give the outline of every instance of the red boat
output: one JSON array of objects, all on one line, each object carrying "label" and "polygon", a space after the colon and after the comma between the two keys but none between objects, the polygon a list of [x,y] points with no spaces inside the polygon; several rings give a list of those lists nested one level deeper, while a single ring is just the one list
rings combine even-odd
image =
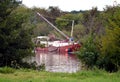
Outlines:
[{"label": "red boat", "polygon": [[[81,45],[75,42],[74,42],[73,38],[71,38],[70,38],[61,31],[49,21],[39,13],[36,13],[49,24],[56,30],[66,38],[66,40],[56,40],[52,41],[54,40],[50,41],[50,37],[46,36],[39,36],[36,38],[36,42],[34,43],[39,44],[37,43],[42,44],[45,46],[43,47],[44,46],[40,47],[37,46],[35,50],[41,52],[54,52],[52,51],[57,52],[63,53],[70,52],[74,52],[78,50],[80,50],[78,49],[82,46]],[[73,33],[73,29],[74,21],[72,21],[72,25],[71,36],[72,37]],[[46,39],[46,41],[41,41],[41,39]]]},{"label": "red boat", "polygon": [[[41,52],[61,52],[59,53],[73,52],[78,51],[80,47],[80,44],[74,42],[66,41],[68,40],[64,41],[58,41],[60,40],[54,41],[48,41],[49,37],[45,36],[38,36],[36,42],[37,43],[39,43],[45,46],[43,47],[36,47],[36,51]],[[42,38],[43,40],[43,38],[47,40],[45,41],[41,41]]]}]

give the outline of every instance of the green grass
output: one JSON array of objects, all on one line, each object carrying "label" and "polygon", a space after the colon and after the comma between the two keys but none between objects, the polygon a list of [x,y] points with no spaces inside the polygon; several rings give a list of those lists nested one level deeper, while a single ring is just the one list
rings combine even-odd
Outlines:
[{"label": "green grass", "polygon": [[0,73],[0,82],[120,82],[120,71],[115,73],[109,73],[102,70],[96,70],[92,71],[90,70],[86,71],[82,71],[75,73],[54,73],[42,71],[40,72],[35,70],[21,69],[19,70],[15,70],[15,72],[11,73]]},{"label": "green grass", "polygon": [[14,73],[15,71],[15,69],[8,67],[2,67],[4,68],[0,68],[0,73],[6,73],[4,74],[10,73]]}]

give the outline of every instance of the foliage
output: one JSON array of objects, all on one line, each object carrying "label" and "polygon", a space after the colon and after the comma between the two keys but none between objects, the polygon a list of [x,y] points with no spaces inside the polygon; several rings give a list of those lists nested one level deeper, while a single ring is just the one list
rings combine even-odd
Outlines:
[{"label": "foliage", "polygon": [[8,67],[2,67],[4,68],[0,68],[0,73],[9,74],[10,73],[14,73],[15,71],[15,69]]},{"label": "foliage", "polygon": [[81,22],[85,28],[85,33],[88,35],[92,33],[96,35],[98,35],[102,33],[101,30],[104,28],[103,25],[101,14],[102,13],[98,11],[97,8],[91,8],[93,9],[88,11],[84,13],[83,14],[83,20]]},{"label": "foliage", "polygon": [[77,24],[79,19],[78,17],[79,15],[74,14],[76,15],[72,14],[64,14],[66,15],[62,15],[62,16],[57,18],[55,22],[56,22],[57,27],[62,30],[63,29],[67,30],[71,30],[72,22],[74,19],[75,23],[76,24]]},{"label": "foliage", "polygon": [[103,63],[104,61],[103,65],[105,68],[107,70],[111,72],[113,71],[117,71],[119,69],[120,65],[120,44],[119,46],[120,40],[120,23],[117,22],[120,21],[120,7],[118,6],[114,6],[112,7],[107,7],[107,9],[105,11],[104,16],[103,14],[105,21],[106,33],[102,36],[100,42],[101,40],[101,45],[100,49],[101,53],[101,58],[103,58]]},{"label": "foliage", "polygon": [[[46,18],[55,25],[66,34],[70,35],[71,28],[73,19],[75,22],[73,35],[75,39],[79,40],[83,44],[80,50],[79,57],[89,68],[93,68],[95,66],[105,69],[108,71],[112,72],[113,71],[117,71],[120,67],[120,22],[119,24],[120,18],[120,5],[112,6],[106,6],[106,8],[102,11],[98,11],[97,8],[92,8],[92,10],[81,11],[75,12],[77,11],[68,12],[64,12],[62,11],[57,7],[50,6],[48,9],[35,8],[31,9],[28,8],[23,5],[19,5],[19,0],[1,0],[0,3],[0,66],[5,66],[5,65],[17,68],[22,64],[24,66],[20,66],[22,67],[26,66],[31,67],[33,67],[32,66],[25,64],[21,62],[22,58],[26,57],[27,56],[32,55],[33,45],[32,40],[31,42],[31,37],[36,36],[42,35],[45,36],[49,34],[49,33],[54,34],[60,38],[64,38],[48,24],[44,22],[41,18],[40,19],[36,13],[37,12],[39,12]],[[44,47],[44,45],[37,45],[40,46]]]},{"label": "foliage", "polygon": [[74,26],[73,33],[74,38],[76,38],[76,39],[81,41],[82,43],[82,40],[85,36],[86,35],[85,31],[86,31],[84,26],[82,24],[78,24]]},{"label": "foliage", "polygon": [[48,34],[52,31],[56,31],[52,29],[54,28],[47,23],[40,17],[35,13],[38,12],[43,16],[49,21],[53,24],[56,25],[55,22],[56,18],[62,15],[63,13],[64,12],[60,12],[62,11],[57,7],[50,6],[48,9],[36,8],[34,8],[32,9],[35,14],[35,18],[34,16],[35,20],[35,22],[36,28],[34,28],[33,35],[38,36],[42,35],[43,36],[49,35]]},{"label": "foliage", "polygon": [[89,36],[87,40],[85,41],[80,49],[80,52],[78,56],[82,61],[82,62],[86,64],[88,68],[93,68],[97,63],[97,62],[99,55],[96,44],[95,44],[93,36]]},{"label": "foliage", "polygon": [[40,64],[42,65],[37,66],[37,70],[40,71],[45,71],[45,64]]},{"label": "foliage", "polygon": [[36,47],[45,48],[45,44],[37,44]]},{"label": "foliage", "polygon": [[[27,9],[22,8],[24,7],[19,7],[18,9],[17,5],[19,4],[14,3],[15,0],[11,1],[13,0],[6,0],[2,2],[3,4],[1,5],[0,6],[0,11],[3,8],[5,7],[6,9],[4,13],[5,14],[0,13],[1,14],[0,17],[2,18],[2,22],[0,22],[0,45],[1,43],[0,50],[0,66],[11,66],[12,61],[17,61],[15,62],[20,64],[21,60],[28,55],[32,54],[33,42],[32,44],[29,28],[24,28],[22,25],[27,21],[29,16],[28,17],[28,13],[26,16],[25,10],[27,13]],[[9,13],[7,12],[10,8],[10,12]],[[16,7],[16,8],[14,7],[15,5]],[[11,7],[8,6],[10,5]],[[1,16],[3,15],[3,17]],[[4,7],[3,6],[4,4]]]},{"label": "foliage", "polygon": [[[108,71],[112,72],[113,71],[117,71],[119,69],[120,65],[120,44],[119,46],[120,40],[119,41],[120,35],[120,33],[119,35],[120,29],[120,25],[118,21],[120,21],[120,17],[119,19],[120,13],[120,9],[119,5],[111,7],[107,6],[106,9],[102,12],[97,11],[97,8],[93,8],[93,9],[84,13],[83,12],[83,17],[81,23],[78,24],[79,28],[80,28],[81,25],[83,25],[83,29],[81,30],[84,32],[79,31],[80,34],[81,32],[82,38],[83,39],[79,39],[83,42],[83,45],[80,50],[79,57],[88,67],[92,67],[96,66],[100,68],[105,69]],[[87,37],[92,35],[93,37],[91,39]],[[86,39],[87,38],[89,39]],[[97,60],[94,60],[95,59]]]},{"label": "foliage", "polygon": [[[101,48],[101,52],[103,59],[104,57],[105,62],[105,66],[106,70],[112,71],[113,69],[114,71],[118,70],[118,69],[120,65],[120,44],[119,46],[120,38],[120,33],[119,35],[120,31],[120,28],[116,28],[118,27],[115,28],[112,30],[107,29],[106,34],[107,35],[104,35],[101,39],[101,43],[102,41],[101,45],[102,47]],[[112,66],[109,65],[110,63],[111,65]]]},{"label": "foliage", "polygon": [[36,26],[33,30],[33,35],[36,36],[45,36],[49,34],[51,30],[52,30],[54,29],[46,24],[47,23],[42,22],[38,24],[36,24]]}]

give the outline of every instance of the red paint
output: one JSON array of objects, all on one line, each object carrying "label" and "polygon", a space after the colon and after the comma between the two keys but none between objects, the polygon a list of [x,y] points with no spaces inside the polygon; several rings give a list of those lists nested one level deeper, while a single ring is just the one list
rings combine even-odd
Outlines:
[{"label": "red paint", "polygon": [[57,47],[52,46],[43,48],[37,47],[36,50],[38,52],[60,52],[60,53],[73,52],[78,51],[81,46],[79,45],[81,44],[72,44],[74,45],[69,45],[65,46]]}]

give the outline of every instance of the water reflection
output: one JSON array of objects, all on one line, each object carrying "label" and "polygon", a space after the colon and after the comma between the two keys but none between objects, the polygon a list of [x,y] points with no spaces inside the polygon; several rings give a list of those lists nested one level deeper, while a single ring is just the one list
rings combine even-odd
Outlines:
[{"label": "water reflection", "polygon": [[79,64],[81,64],[75,55],[71,54],[67,54],[53,53],[48,53],[36,52],[36,57],[35,58],[36,62],[38,65],[45,64],[45,69],[46,71],[55,72],[67,72],[72,73],[77,71],[81,69],[80,67],[81,65]]}]

